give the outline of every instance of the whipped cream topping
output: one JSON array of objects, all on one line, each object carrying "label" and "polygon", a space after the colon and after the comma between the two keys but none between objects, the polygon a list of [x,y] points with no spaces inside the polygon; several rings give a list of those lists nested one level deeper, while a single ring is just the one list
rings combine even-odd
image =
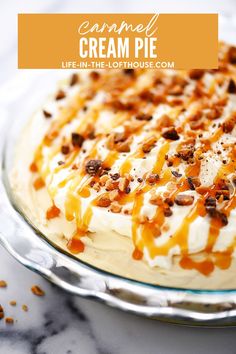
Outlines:
[{"label": "whipped cream topping", "polygon": [[[223,269],[228,267],[234,254],[236,201],[235,192],[236,174],[236,152],[234,148],[236,140],[236,68],[234,60],[234,48],[221,44],[220,53],[220,69],[216,71],[193,70],[189,72],[165,71],[113,71],[81,72],[73,76],[73,80],[61,86],[60,91],[43,107],[43,111],[38,113],[35,126],[38,136],[31,167],[34,189],[39,190],[45,187],[51,199],[52,208],[45,211],[44,219],[49,223],[58,222],[65,237],[69,239],[68,247],[73,252],[84,252],[83,239],[90,237],[90,233],[106,232],[110,230],[132,239],[134,247],[133,258],[137,260],[144,258],[151,267],[171,268],[174,255],[180,256],[180,265],[186,269],[195,268],[207,276],[216,267]],[[201,252],[201,260],[195,261],[194,257]],[[37,127],[42,126],[41,133]]]}]

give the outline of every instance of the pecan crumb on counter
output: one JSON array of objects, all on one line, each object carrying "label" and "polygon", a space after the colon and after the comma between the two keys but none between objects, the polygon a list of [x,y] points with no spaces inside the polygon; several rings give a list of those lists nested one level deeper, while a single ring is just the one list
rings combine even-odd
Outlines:
[{"label": "pecan crumb on counter", "polygon": [[34,295],[39,296],[40,296],[40,297],[45,295],[45,292],[37,285],[35,285],[31,287],[31,290]]},{"label": "pecan crumb on counter", "polygon": [[22,309],[24,312],[28,312],[28,306],[25,304],[22,305]]},{"label": "pecan crumb on counter", "polygon": [[3,319],[4,317],[4,310],[2,306],[0,304],[0,319]]},{"label": "pecan crumb on counter", "polygon": [[12,317],[6,317],[5,320],[6,324],[8,324],[13,325],[15,321],[14,320]]},{"label": "pecan crumb on counter", "polygon": [[0,288],[6,288],[7,286],[7,282],[4,280],[0,280]]}]

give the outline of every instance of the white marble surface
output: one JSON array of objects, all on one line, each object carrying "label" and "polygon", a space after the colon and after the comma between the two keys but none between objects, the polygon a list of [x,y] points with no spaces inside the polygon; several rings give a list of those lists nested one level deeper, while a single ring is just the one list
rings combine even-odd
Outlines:
[{"label": "white marble surface", "polygon": [[[8,283],[8,287],[0,290],[0,303],[4,307],[7,316],[13,316],[17,322],[12,326],[6,324],[0,320],[0,354],[93,354],[97,353],[108,354],[155,354],[223,354],[236,354],[236,342],[235,329],[204,329],[177,327],[129,315],[107,307],[101,304],[71,296],[51,285],[37,275],[24,268],[8,255],[4,249],[0,248],[0,279],[5,279]],[[167,0],[163,1],[117,0],[82,1],[74,0],[0,0],[0,85],[18,75],[23,75],[17,71],[16,57],[17,50],[16,13],[21,12],[142,12],[213,12],[236,13],[236,0],[216,1],[196,0]],[[38,284],[45,290],[46,295],[43,299],[33,295],[30,290],[32,284]],[[30,310],[26,313],[21,310],[21,304],[27,304]],[[9,300],[17,300],[17,306],[13,307],[9,305]],[[0,213],[1,211],[1,195],[0,197]]]}]

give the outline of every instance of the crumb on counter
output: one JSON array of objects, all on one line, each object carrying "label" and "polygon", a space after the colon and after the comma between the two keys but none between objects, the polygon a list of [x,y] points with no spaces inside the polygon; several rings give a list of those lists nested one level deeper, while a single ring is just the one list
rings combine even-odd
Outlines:
[{"label": "crumb on counter", "polygon": [[45,292],[37,285],[35,285],[31,287],[31,290],[34,295],[39,296],[44,296],[45,294]]},{"label": "crumb on counter", "polygon": [[6,288],[7,286],[7,282],[3,280],[0,280],[0,288]]}]

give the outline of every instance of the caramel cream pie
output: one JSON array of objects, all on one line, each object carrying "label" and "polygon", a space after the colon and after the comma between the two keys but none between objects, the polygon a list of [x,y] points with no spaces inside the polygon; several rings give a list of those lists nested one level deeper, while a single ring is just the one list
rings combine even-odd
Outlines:
[{"label": "caramel cream pie", "polygon": [[228,274],[229,283],[234,273],[232,269],[235,256],[236,238],[236,48],[221,43],[219,50],[219,70],[168,71],[162,70],[81,71],[62,84],[54,96],[50,98],[27,126],[17,149],[17,159],[12,177],[12,185],[24,210],[33,223],[52,240],[80,258],[98,267],[129,277],[153,283],[183,286],[213,287],[212,278],[217,287],[228,287],[221,276]]}]

